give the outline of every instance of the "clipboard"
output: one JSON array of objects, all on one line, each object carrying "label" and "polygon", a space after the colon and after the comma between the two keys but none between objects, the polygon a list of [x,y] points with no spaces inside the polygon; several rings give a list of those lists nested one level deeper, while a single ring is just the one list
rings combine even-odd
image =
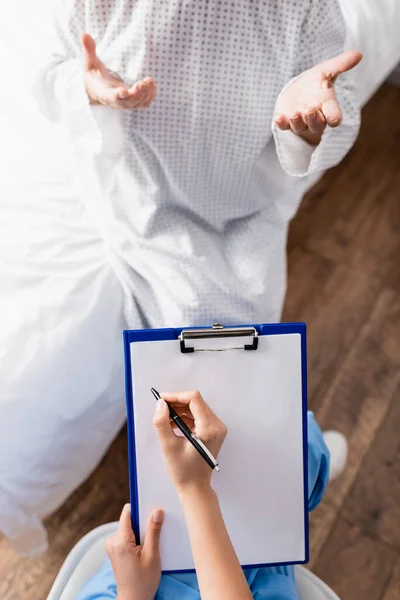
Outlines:
[{"label": "clipboard", "polygon": [[[242,363],[259,353],[260,360],[262,349],[267,343],[272,347],[280,340],[289,336],[298,357],[299,398],[297,402],[299,419],[298,425],[298,447],[302,449],[298,459],[298,468],[301,460],[302,474],[296,473],[297,488],[296,531],[303,531],[302,535],[297,535],[297,549],[287,560],[281,551],[265,560],[261,556],[255,560],[241,560],[240,553],[234,542],[231,530],[226,519],[228,529],[243,568],[249,568],[307,563],[309,559],[308,480],[307,392],[306,323],[283,323],[281,324],[265,324],[228,327],[218,324],[205,328],[169,328],[145,330],[124,330],[125,372],[130,490],[132,527],[139,545],[141,538],[141,530],[145,521],[140,509],[144,507],[139,500],[140,495],[149,487],[152,475],[146,475],[146,471],[140,473],[140,464],[147,450],[150,438],[140,443],[138,436],[142,435],[142,427],[136,432],[135,427],[134,383],[133,379],[138,376],[132,365],[133,352],[139,353],[146,348],[146,353],[151,350],[149,343],[168,342],[167,348],[174,348],[174,361],[181,360],[183,366],[190,356],[193,365],[199,355],[207,355],[208,365],[213,357],[230,354]],[[182,558],[177,558],[177,564],[163,564],[163,572],[173,573],[194,572],[193,566],[181,568],[181,562],[188,562]],[[158,386],[156,374],[161,367],[159,364],[154,370],[151,385]],[[152,402],[149,384],[148,397],[143,401],[150,404],[152,413],[155,408]],[[181,389],[179,385],[172,388],[163,391],[177,391]],[[282,530],[282,534],[290,538],[291,532]],[[218,484],[219,473],[214,475],[214,481]],[[250,509],[247,505],[243,510],[242,516]],[[220,466],[224,470],[224,461],[221,457]],[[168,521],[169,516],[167,511],[164,527]],[[276,539],[280,539],[279,532],[275,532]],[[275,498],[279,504],[284,498]],[[165,506],[159,505],[152,507],[149,512],[155,508]],[[147,497],[143,504],[150,504]],[[168,369],[168,365],[162,364],[163,368]],[[138,476],[142,477],[139,487]],[[274,490],[270,490],[273,499]],[[224,420],[223,415],[216,413]],[[179,537],[179,526],[176,530]]]}]

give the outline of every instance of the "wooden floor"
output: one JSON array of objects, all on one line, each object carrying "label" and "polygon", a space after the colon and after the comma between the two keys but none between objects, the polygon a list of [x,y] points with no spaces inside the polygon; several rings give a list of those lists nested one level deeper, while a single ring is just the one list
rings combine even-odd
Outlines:
[{"label": "wooden floor", "polygon": [[[361,135],[354,149],[341,166],[329,172],[307,197],[292,225],[289,243],[289,287],[284,320],[305,320],[308,324],[310,406],[324,429],[337,428],[346,434],[350,443],[350,457],[346,473],[330,487],[325,499],[311,518],[311,568],[331,586],[343,600],[400,600],[400,91],[385,85],[365,108]],[[76,541],[96,525],[117,519],[122,505],[128,498],[126,434],[123,430],[97,470],[57,513],[47,520],[51,549],[42,557],[22,560],[11,551],[3,539],[0,543],[0,599],[5,600],[43,600],[65,556]]]}]

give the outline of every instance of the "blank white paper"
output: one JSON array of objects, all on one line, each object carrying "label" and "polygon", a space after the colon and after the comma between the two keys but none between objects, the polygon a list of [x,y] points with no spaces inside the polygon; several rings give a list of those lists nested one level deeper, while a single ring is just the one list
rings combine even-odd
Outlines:
[{"label": "blank white paper", "polygon": [[[157,436],[152,423],[156,403],[150,391],[151,386],[162,391],[199,390],[207,402],[228,427],[228,435],[219,456],[220,473],[213,473],[212,484],[218,495],[227,527],[241,565],[305,561],[304,497],[302,406],[301,334],[260,336],[258,351],[233,350],[182,354],[178,340],[131,343],[131,351],[140,534],[143,539],[150,512],[157,508],[163,508],[166,514],[161,539],[162,569],[168,571],[194,568],[184,517],[173,486],[165,469]],[[224,340],[220,339],[191,340],[196,347],[216,348],[242,344],[244,339]]]}]

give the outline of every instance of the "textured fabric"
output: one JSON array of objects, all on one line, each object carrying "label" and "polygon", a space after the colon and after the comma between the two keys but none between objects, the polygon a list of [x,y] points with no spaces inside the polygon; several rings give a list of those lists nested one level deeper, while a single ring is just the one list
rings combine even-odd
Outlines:
[{"label": "textured fabric", "polygon": [[[285,247],[288,222],[295,212],[307,182],[289,177],[285,169],[301,176],[338,163],[348,151],[358,131],[359,116],[348,75],[339,78],[336,88],[344,109],[345,121],[338,130],[327,132],[315,152],[293,134],[274,130],[281,165],[277,158],[271,125],[277,97],[286,84],[302,71],[342,50],[346,29],[336,0],[274,2],[270,0],[119,0],[104,2],[89,0],[65,0],[56,19],[57,39],[51,44],[52,51],[36,81],[35,93],[41,107],[52,120],[62,119],[68,125],[75,148],[78,180],[83,200],[98,225],[109,253],[109,258],[132,303],[139,303],[147,326],[198,325],[218,321],[229,323],[279,320],[285,289]],[[125,112],[90,106],[84,90],[81,70],[79,32],[88,31],[98,43],[98,54],[107,66],[131,82],[151,74],[158,83],[158,97],[149,109]]]},{"label": "textured fabric", "polygon": [[[329,452],[324,440],[320,429],[314,418],[313,413],[308,412],[308,484],[309,510],[313,510],[323,497],[329,478]],[[297,599],[293,566],[281,566],[279,567],[246,569],[245,574],[255,600],[293,600]],[[163,575],[157,595],[155,600],[201,600],[196,575],[190,574]],[[88,582],[81,591],[76,600],[98,600],[115,599],[117,595],[117,588],[110,562],[107,560],[100,569]]]}]

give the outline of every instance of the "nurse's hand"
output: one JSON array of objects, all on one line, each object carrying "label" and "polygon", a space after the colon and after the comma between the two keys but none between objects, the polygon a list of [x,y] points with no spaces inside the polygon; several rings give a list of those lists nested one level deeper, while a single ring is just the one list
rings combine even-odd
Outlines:
[{"label": "nurse's hand", "polygon": [[170,419],[168,407],[165,400],[173,406],[175,410],[188,426],[200,439],[216,458],[227,434],[227,428],[203,399],[200,393],[196,392],[168,393],[161,394],[162,399],[158,400],[153,422],[159,438],[165,464],[173,482],[179,492],[189,488],[196,488],[203,491],[210,487],[212,470],[187,439],[174,433],[173,424]]},{"label": "nurse's hand", "polygon": [[95,40],[88,34],[84,33],[81,38],[83,56],[84,80],[87,94],[91,104],[99,104],[116,109],[135,109],[148,107],[154,99],[156,95],[156,82],[150,77],[136,83],[130,87],[126,84],[119,75],[107,68],[101,60],[97,57]]},{"label": "nurse's hand", "polygon": [[315,146],[320,142],[322,134],[326,127],[338,127],[342,121],[342,111],[336,96],[334,84],[338,76],[352,69],[359,64],[363,56],[361,52],[355,51],[348,51],[314,66],[303,74],[283,92],[277,102],[275,122],[278,128],[282,130],[290,130]]},{"label": "nurse's hand", "polygon": [[130,504],[124,506],[116,533],[106,541],[105,548],[111,562],[117,586],[118,600],[153,600],[159,586],[161,575],[161,566],[159,550],[159,540],[164,516],[161,510],[154,511],[150,518],[143,546],[137,546],[131,523]]}]

